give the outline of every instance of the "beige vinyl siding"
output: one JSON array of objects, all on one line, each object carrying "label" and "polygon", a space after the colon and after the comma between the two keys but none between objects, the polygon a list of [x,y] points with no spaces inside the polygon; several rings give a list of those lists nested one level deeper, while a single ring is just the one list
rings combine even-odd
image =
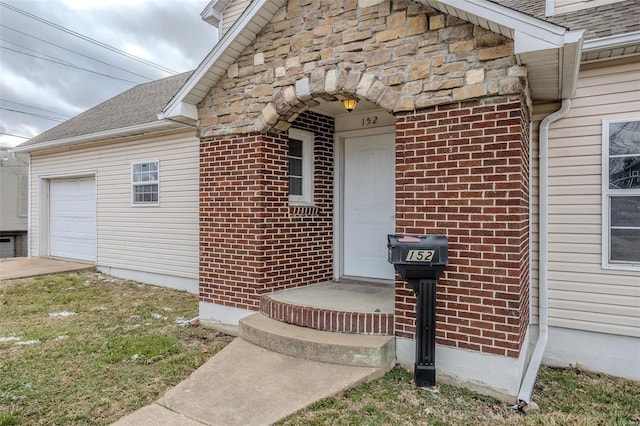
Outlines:
[{"label": "beige vinyl siding", "polygon": [[554,15],[585,9],[601,6],[616,3],[624,0],[554,0]]},{"label": "beige vinyl siding", "polygon": [[222,28],[221,35],[224,35],[231,27],[245,10],[251,2],[251,0],[232,0],[230,4],[226,7],[223,13]]},{"label": "beige vinyl siding", "polygon": [[[91,147],[79,147],[66,151],[32,154],[32,255],[40,256],[39,235],[40,218],[39,189],[42,176],[53,176],[85,171],[95,171],[96,179],[97,203],[96,219],[97,227],[97,266],[118,268],[198,279],[199,227],[198,223],[199,143],[192,131],[174,135],[142,140],[103,144]],[[159,160],[160,173],[159,190],[159,206],[132,206],[131,183],[131,163]]]},{"label": "beige vinyl siding", "polygon": [[[577,92],[567,116],[551,126],[549,145],[549,303],[550,325],[575,329],[631,336],[640,336],[640,271],[630,271],[603,269],[602,264],[602,119],[637,116],[640,109],[640,61],[626,63],[620,62],[607,66],[603,64],[586,66],[580,71]],[[534,289],[532,293],[533,313],[537,313],[538,245],[537,224],[538,190],[536,182],[533,190],[533,217],[532,260]],[[559,104],[534,106],[535,140],[539,123],[546,115],[558,109]],[[538,181],[537,142],[533,154],[535,169],[533,183]]]}]

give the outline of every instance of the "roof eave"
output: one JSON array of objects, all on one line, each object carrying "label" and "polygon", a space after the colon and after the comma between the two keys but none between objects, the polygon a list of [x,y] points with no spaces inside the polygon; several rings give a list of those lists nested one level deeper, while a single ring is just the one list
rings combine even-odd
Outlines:
[{"label": "roof eave", "polygon": [[[215,84],[242,51],[254,40],[258,33],[268,22],[279,8],[283,6],[285,0],[256,0],[251,3],[228,31],[222,37],[164,109],[161,117],[174,119],[179,116],[179,111],[188,109],[180,104],[196,105],[205,97],[210,87]],[[184,117],[197,121],[197,109],[190,109],[189,115]]]},{"label": "roof eave", "polygon": [[640,54],[640,31],[636,31],[605,37],[585,40],[583,46],[581,58],[582,62],[591,62],[612,59],[625,56]]},{"label": "roof eave", "polygon": [[86,143],[103,141],[126,137],[139,136],[147,136],[153,133],[188,127],[186,124],[179,123],[169,120],[163,120],[155,122],[131,126],[127,127],[88,134],[43,142],[23,146],[19,145],[12,150],[18,152],[32,152],[77,145]]}]

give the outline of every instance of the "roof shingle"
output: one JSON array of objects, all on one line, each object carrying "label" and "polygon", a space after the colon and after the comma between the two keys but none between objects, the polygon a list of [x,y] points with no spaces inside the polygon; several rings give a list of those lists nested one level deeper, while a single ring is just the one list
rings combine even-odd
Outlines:
[{"label": "roof shingle", "polygon": [[87,135],[112,130],[151,123],[158,121],[157,115],[171,99],[193,72],[189,71],[184,73],[147,83],[140,84],[58,125],[23,143],[20,147],[31,146],[46,142]]}]

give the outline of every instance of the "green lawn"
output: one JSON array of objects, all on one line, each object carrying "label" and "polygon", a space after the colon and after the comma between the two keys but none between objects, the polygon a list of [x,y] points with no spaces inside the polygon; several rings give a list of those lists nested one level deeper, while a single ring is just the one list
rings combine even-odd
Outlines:
[{"label": "green lawn", "polygon": [[181,381],[229,342],[231,338],[203,328],[188,325],[187,321],[197,316],[197,296],[184,292],[144,285],[99,274],[86,273],[43,277],[0,284],[0,425],[27,424],[32,425],[107,424],[159,398],[167,389]]},{"label": "green lawn", "polygon": [[302,412],[280,423],[280,425],[478,425],[613,425],[628,426],[640,424],[640,383],[602,375],[583,372],[578,369],[552,369],[543,367],[539,373],[533,399],[540,405],[540,412],[526,415],[513,409],[511,405],[464,389],[446,385],[438,385],[439,393],[434,393],[416,388],[413,382],[413,375],[401,368],[396,368],[380,379],[354,388],[339,397],[323,399]]},{"label": "green lawn", "polygon": [[[232,338],[207,329],[188,325],[187,321],[197,315],[197,296],[188,293],[140,284],[99,274],[86,273],[52,276],[0,283],[0,425],[105,425],[157,399],[168,389],[178,383],[227,344]],[[282,425],[554,425],[640,425],[640,383],[586,372],[579,368],[559,369],[541,368],[534,392],[534,400],[540,405],[540,412],[525,415],[516,411],[508,404],[453,386],[439,385],[439,393],[432,393],[415,387],[410,373],[398,367],[380,379],[354,388],[337,397],[322,400],[284,421]]]}]

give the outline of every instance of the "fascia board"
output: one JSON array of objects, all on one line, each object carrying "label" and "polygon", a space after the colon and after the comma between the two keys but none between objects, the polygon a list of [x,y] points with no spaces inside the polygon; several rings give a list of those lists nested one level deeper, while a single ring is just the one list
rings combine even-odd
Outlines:
[{"label": "fascia board", "polygon": [[[428,3],[445,5],[476,16],[480,18],[512,29],[516,33],[522,33],[515,38],[521,37],[521,46],[531,46],[534,38],[539,40],[536,44],[549,47],[560,47],[564,42],[564,36],[567,31],[566,28],[551,23],[508,8],[486,0],[433,0]],[[516,53],[525,53],[521,52],[516,51]]]},{"label": "fascia board", "polygon": [[587,53],[600,50],[617,48],[640,43],[640,31],[626,33],[594,39],[585,40],[583,46],[583,52]]},{"label": "fascia board", "polygon": [[13,149],[16,152],[32,152],[90,142],[94,142],[122,137],[128,137],[138,135],[144,135],[153,132],[155,132],[183,127],[187,128],[189,126],[167,120],[162,121],[132,126],[72,137],[55,140],[24,146],[18,146]]},{"label": "fascia board", "polygon": [[[222,37],[213,49],[208,54],[189,78],[163,110],[163,118],[170,118],[176,110],[176,104],[185,102],[185,99],[198,84],[216,64],[223,56],[233,56],[234,61],[236,55],[244,49],[258,34],[252,27],[250,36],[243,34],[245,30],[249,31],[249,25],[265,4],[274,3],[274,0],[258,0],[252,2],[234,24]],[[220,69],[215,74],[216,80],[222,75]]]},{"label": "fascia board", "polygon": [[219,29],[220,23],[222,19],[222,14],[225,9],[232,0],[211,0],[207,5],[201,13],[201,19]]},{"label": "fascia board", "polygon": [[198,115],[197,108],[195,105],[184,102],[177,102],[179,103],[174,103],[169,111],[163,112],[157,114],[157,118],[160,120],[167,118],[179,117],[183,117],[194,121],[198,119]]},{"label": "fascia board", "polygon": [[562,99],[570,99],[574,97],[577,87],[578,76],[581,60],[583,45],[584,30],[578,31],[572,31],[568,33],[566,38],[572,41],[566,43],[561,50],[562,57],[561,58],[560,94]]}]

